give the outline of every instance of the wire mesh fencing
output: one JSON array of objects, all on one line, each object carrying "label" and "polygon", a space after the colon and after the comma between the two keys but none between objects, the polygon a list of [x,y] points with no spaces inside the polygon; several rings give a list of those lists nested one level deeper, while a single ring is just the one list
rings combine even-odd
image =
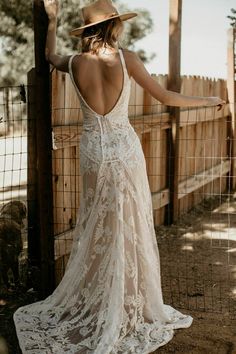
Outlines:
[{"label": "wire mesh fencing", "polygon": [[[179,218],[172,225],[168,226],[160,225],[156,227],[157,239],[160,251],[163,291],[165,301],[178,307],[185,309],[228,315],[231,319],[235,319],[236,301],[236,280],[235,275],[236,257],[235,250],[236,238],[235,177],[233,166],[235,157],[230,155],[232,140],[229,133],[231,121],[226,107],[221,113],[215,109],[204,108],[204,116],[193,124],[191,117],[192,110],[188,110],[182,117],[180,127],[179,150],[178,189],[177,193]],[[201,109],[198,109],[194,114],[199,118]],[[212,112],[210,120],[207,112]]]},{"label": "wire mesh fencing", "polygon": [[29,271],[28,252],[28,233],[29,229],[28,224],[28,208],[30,204],[28,177],[28,142],[29,134],[28,130],[29,118],[27,114],[27,99],[28,87],[21,85],[17,86],[12,86],[0,87],[0,352],[12,354],[20,353],[15,333],[12,316],[15,309],[25,303],[35,301],[35,293],[31,293],[32,288],[32,284],[29,280],[31,276]]},{"label": "wire mesh fencing", "polygon": [[[163,294],[165,302],[180,308],[217,313],[228,314],[235,319],[236,284],[235,271],[236,267],[235,250],[235,183],[232,129],[232,124],[228,104],[222,112],[213,107],[186,108],[181,110],[178,124],[179,136],[173,143],[171,115],[166,107],[157,102],[152,102],[143,94],[138,86],[133,86],[129,107],[129,119],[142,144],[153,205],[153,215],[160,254]],[[1,207],[9,203],[10,209],[22,207],[23,211],[21,216],[23,223],[21,227],[22,249],[18,254],[20,266],[20,276],[23,281],[29,281],[26,273],[29,248],[37,248],[37,242],[33,239],[36,228],[35,208],[36,202],[35,187],[28,178],[35,170],[36,162],[30,154],[34,145],[33,133],[29,127],[33,126],[27,110],[24,87],[1,88],[1,95],[0,180],[0,199]],[[52,170],[53,194],[53,218],[55,265],[55,276],[57,285],[63,276],[72,245],[73,233],[78,215],[83,183],[81,176],[79,154],[79,143],[83,128],[83,115],[73,92],[59,99],[54,97],[52,104],[52,147],[53,151]],[[168,216],[173,210],[170,201],[174,194],[177,201],[174,206],[177,210],[177,217],[174,223],[168,225]],[[14,282],[13,270],[8,271],[9,282]],[[175,174],[170,167],[175,159]],[[170,183],[175,183],[175,190],[170,189]],[[28,225],[29,213],[32,219]],[[67,89],[71,84],[66,80]],[[28,237],[31,232],[30,245]]]},{"label": "wire mesh fencing", "polygon": [[[166,225],[170,196],[168,185],[168,179],[174,180],[167,165],[171,164],[169,143],[171,123],[169,113],[159,104],[152,105],[148,114],[142,115],[144,105],[130,104],[129,109],[132,114],[130,121],[141,141],[145,158],[153,205],[153,213],[160,256],[163,293],[164,301],[178,308],[215,313],[227,314],[235,320],[236,290],[235,270],[236,266],[235,244],[236,240],[235,220],[235,195],[233,186],[234,180],[232,173],[231,139],[229,134],[231,122],[227,106],[222,112],[213,107],[188,108],[181,110],[179,126],[180,132],[177,150],[178,173],[177,180],[178,218],[170,225]],[[54,126],[54,143],[53,162],[55,229],[55,259],[57,284],[65,272],[64,271],[70,252],[74,228],[83,184],[79,166],[79,143],[82,130],[82,116],[79,108],[66,108],[52,112],[62,122]],[[78,123],[64,125],[65,116],[78,118]]]},{"label": "wire mesh fencing", "polygon": [[[27,247],[28,243],[27,232],[27,118],[26,95],[26,88],[22,84],[21,86],[1,87],[0,90],[0,239],[1,245],[0,253],[1,263],[0,286],[1,290],[5,288],[19,283],[19,279],[26,281],[25,269],[24,265],[27,259]],[[20,264],[18,268],[18,259]]]}]

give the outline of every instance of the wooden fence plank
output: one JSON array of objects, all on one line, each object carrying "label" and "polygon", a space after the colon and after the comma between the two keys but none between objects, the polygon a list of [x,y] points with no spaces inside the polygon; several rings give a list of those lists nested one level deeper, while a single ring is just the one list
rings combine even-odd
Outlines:
[{"label": "wooden fence plank", "polygon": [[65,80],[66,74],[62,72],[60,72],[54,69],[51,74],[51,103],[52,125],[61,125],[65,124],[65,95],[68,93],[65,93]]},{"label": "wooden fence plank", "polygon": [[[41,281],[40,296],[44,297],[50,294],[54,288],[54,259],[53,204],[52,179],[52,155],[51,150],[52,146],[51,127],[50,93],[49,70],[49,65],[45,58],[45,43],[46,39],[48,18],[45,12],[43,4],[40,0],[34,0],[34,24],[35,46],[35,65],[36,98],[36,135],[37,157],[38,198],[38,215],[37,222],[40,229]],[[42,137],[42,130],[43,132],[43,140]]]},{"label": "wooden fence plank", "polygon": [[[203,171],[187,179],[180,182],[178,187],[180,192],[177,199],[181,199],[193,192],[213,181],[217,180],[228,173],[230,169],[230,160],[226,160],[213,167]],[[169,203],[169,191],[167,188],[158,192],[152,193],[152,197],[153,207],[155,209],[161,208]]]},{"label": "wooden fence plank", "polygon": [[219,119],[223,117],[227,117],[229,113],[229,105],[226,105],[223,110],[224,111],[217,111],[217,107],[206,107],[194,108],[185,110],[181,110],[180,115],[180,127],[187,126],[195,124],[202,122],[211,121]]},{"label": "wooden fence plank", "polygon": [[231,161],[227,160],[219,164],[201,172],[189,178],[185,181],[180,182],[179,187],[179,192],[180,190],[179,197],[181,198],[187,195],[212,181],[217,179],[222,176],[223,176],[229,172],[230,166],[230,162]]},{"label": "wooden fence plank", "polygon": [[230,190],[234,190],[236,183],[236,86],[235,81],[236,69],[236,65],[235,61],[236,55],[235,50],[236,52],[236,29],[231,27],[228,31],[228,76],[227,80],[228,96],[230,108],[229,122],[228,127],[228,132],[230,141],[229,145],[229,153],[231,157],[231,169],[230,173],[229,186]]},{"label": "wooden fence plank", "polygon": [[35,101],[35,69],[33,68],[28,72],[27,79],[28,86],[27,109],[27,152],[27,201],[28,219],[27,217],[28,225],[28,259],[30,267],[37,267],[39,270],[41,266],[40,245],[40,230],[37,222],[36,224],[37,216],[37,163],[36,136],[36,117],[35,110],[36,112]]},{"label": "wooden fence plank", "polygon": [[[170,107],[169,109],[171,120],[171,131],[167,133],[169,150],[167,154],[168,160],[167,180],[170,193],[170,201],[168,206],[166,209],[166,215],[165,222],[170,225],[178,216],[178,188],[179,166],[178,162],[179,156],[179,135],[180,113],[180,107]],[[169,28],[169,71],[167,88],[172,91],[180,92],[181,88],[180,68],[181,60],[181,29],[182,7],[182,0],[170,0],[169,3],[170,7]]]}]

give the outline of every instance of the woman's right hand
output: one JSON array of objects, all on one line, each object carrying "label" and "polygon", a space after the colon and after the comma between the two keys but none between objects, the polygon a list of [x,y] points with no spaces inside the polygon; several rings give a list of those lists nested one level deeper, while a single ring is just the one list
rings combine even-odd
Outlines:
[{"label": "woman's right hand", "polygon": [[218,111],[222,109],[222,108],[226,103],[227,102],[223,100],[219,97],[214,97],[215,96],[211,97],[207,97],[207,106],[216,106],[219,108],[217,109]]},{"label": "woman's right hand", "polygon": [[44,0],[44,4],[45,10],[48,16],[49,20],[53,20],[57,18],[58,13],[59,9],[59,4],[58,0]]}]

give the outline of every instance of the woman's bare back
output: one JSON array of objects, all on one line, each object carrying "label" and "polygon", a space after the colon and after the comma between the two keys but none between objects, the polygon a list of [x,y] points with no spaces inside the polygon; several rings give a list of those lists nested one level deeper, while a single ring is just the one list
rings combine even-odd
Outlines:
[{"label": "woman's bare back", "polygon": [[124,77],[122,65],[119,52],[115,51],[110,54],[93,55],[89,53],[83,53],[74,57],[72,64],[72,70],[75,83],[84,99],[90,108],[98,114],[104,115],[110,112],[116,104],[122,92],[124,81]]}]

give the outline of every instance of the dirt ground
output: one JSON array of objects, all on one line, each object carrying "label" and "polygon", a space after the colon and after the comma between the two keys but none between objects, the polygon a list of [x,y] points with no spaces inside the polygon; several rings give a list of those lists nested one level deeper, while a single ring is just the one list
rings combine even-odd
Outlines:
[{"label": "dirt ground", "polygon": [[190,328],[176,330],[173,339],[164,346],[159,348],[158,350],[152,353],[165,354],[169,353],[180,354],[236,354],[236,321],[232,322],[228,317],[221,314],[210,314],[201,312],[187,311],[183,311],[181,312],[190,314],[194,319]]},{"label": "dirt ground", "polygon": [[28,291],[24,291],[27,290],[23,288],[13,291],[7,291],[1,292],[0,297],[0,354],[20,354],[22,353],[19,347],[14,325],[13,318],[13,314],[17,308],[26,304],[34,302],[38,300],[38,296],[37,293],[28,288]]},{"label": "dirt ground", "polygon": [[214,354],[236,354],[236,195],[229,197],[216,197],[203,202],[186,214],[175,224],[169,227],[161,226],[156,228],[157,239],[160,253],[162,284],[164,302],[173,306],[182,312],[191,315],[194,319],[191,328],[176,330],[173,339],[164,346],[158,349],[155,353]]},{"label": "dirt ground", "polygon": [[[173,339],[164,346],[158,349],[155,353],[194,354],[236,354],[236,197],[232,196],[230,200],[226,197],[216,198],[207,200],[182,217],[177,223],[170,226],[161,226],[156,228],[157,238],[160,254],[162,281],[162,286],[164,301],[184,313],[189,314],[194,318],[191,328],[176,330]],[[37,301],[37,293],[23,289],[18,289],[17,291],[0,294],[0,354],[20,354],[12,318],[14,310],[24,304]],[[4,337],[7,343],[9,351],[4,347]]]}]

